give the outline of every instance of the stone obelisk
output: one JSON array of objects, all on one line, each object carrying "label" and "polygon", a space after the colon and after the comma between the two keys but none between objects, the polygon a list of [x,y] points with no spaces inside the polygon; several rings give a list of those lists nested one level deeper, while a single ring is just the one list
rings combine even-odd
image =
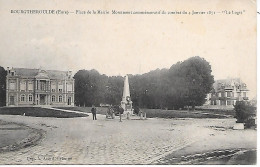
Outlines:
[{"label": "stone obelisk", "polygon": [[128,77],[126,74],[124,82],[123,95],[121,103],[121,106],[124,110],[124,114],[130,113],[128,114],[132,115],[133,114],[132,103],[130,95],[130,91],[129,86]]}]

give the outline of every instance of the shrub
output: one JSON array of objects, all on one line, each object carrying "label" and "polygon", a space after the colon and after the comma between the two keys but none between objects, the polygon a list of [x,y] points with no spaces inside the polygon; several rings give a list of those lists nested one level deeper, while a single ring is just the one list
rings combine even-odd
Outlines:
[{"label": "shrub", "polygon": [[138,115],[140,110],[139,107],[135,106],[133,107],[134,111],[134,114]]},{"label": "shrub", "polygon": [[82,117],[85,117],[89,115],[81,113],[68,112],[57,110],[45,108],[33,107],[1,107],[0,110],[0,115],[21,115],[37,117],[47,117],[64,118]]},{"label": "shrub", "polygon": [[255,107],[249,103],[244,101],[238,101],[237,101],[235,106],[234,104],[234,109],[236,113],[235,118],[238,120],[235,122],[240,123],[245,123],[249,126],[252,126],[252,117],[255,117],[256,115],[256,107]]}]

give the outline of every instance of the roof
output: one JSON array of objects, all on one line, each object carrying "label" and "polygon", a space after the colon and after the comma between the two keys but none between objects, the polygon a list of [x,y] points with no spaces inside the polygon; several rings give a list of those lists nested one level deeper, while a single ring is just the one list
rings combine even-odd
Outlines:
[{"label": "roof", "polygon": [[16,74],[20,76],[29,77],[36,76],[38,74],[39,70],[40,69],[33,69],[19,68],[12,68],[14,69]]},{"label": "roof", "polygon": [[223,85],[225,89],[233,89],[233,87],[238,87],[239,85],[241,90],[242,89],[247,90],[247,87],[245,83],[243,82],[242,81],[240,78],[227,78],[229,79],[216,80],[214,84],[213,85],[214,90],[216,91],[220,90]]},{"label": "roof", "polygon": [[15,70],[16,75],[24,77],[41,78],[43,78],[48,79],[46,78],[53,79],[59,79],[61,80],[65,78],[67,74],[67,71],[50,70],[33,69],[23,68],[13,68],[13,70]]}]

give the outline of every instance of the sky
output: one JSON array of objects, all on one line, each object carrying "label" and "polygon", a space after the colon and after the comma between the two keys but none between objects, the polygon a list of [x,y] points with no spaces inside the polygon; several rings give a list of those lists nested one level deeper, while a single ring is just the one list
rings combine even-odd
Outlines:
[{"label": "sky", "polygon": [[[126,1],[112,0],[97,1],[91,0],[70,0],[66,1],[56,0],[39,1],[33,0],[0,0],[0,66],[7,67],[40,68],[55,70],[72,70],[74,74],[81,69],[96,69],[102,74],[110,75],[141,74],[157,69],[168,68],[179,61],[183,61],[193,56],[201,56],[210,63],[215,80],[220,79],[239,77],[249,86],[251,98],[256,96],[256,2],[252,0],[195,0],[163,0],[159,1],[155,0],[130,0]],[[187,15],[183,14],[167,15],[144,15],[140,14],[134,15],[112,15],[110,10],[125,11],[192,11],[214,11],[219,12],[228,11],[239,12],[243,14]],[[28,15],[11,13],[10,10],[67,10],[74,13],[66,15]],[[76,10],[86,11],[99,10],[107,10],[111,14],[103,15],[83,15],[75,14]]]}]

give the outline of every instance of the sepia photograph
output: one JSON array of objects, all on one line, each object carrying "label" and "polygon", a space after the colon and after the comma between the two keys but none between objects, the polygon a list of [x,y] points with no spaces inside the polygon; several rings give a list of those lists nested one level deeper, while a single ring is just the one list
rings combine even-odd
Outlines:
[{"label": "sepia photograph", "polygon": [[30,0],[0,0],[0,165],[257,165],[257,9],[256,0],[160,0],[123,0],[48,0],[44,1]]}]

